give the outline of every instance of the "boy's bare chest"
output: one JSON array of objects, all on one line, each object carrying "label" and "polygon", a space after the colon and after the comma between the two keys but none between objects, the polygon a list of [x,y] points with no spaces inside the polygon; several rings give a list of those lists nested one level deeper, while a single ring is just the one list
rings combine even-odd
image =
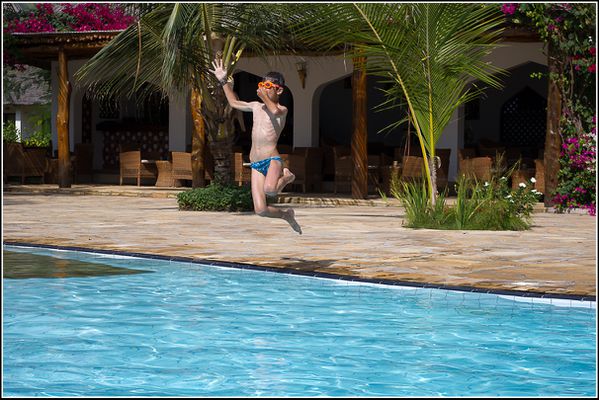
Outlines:
[{"label": "boy's bare chest", "polygon": [[266,106],[262,105],[261,107],[255,107],[253,114],[253,118],[254,130],[258,127],[260,131],[267,132],[279,133],[282,127],[281,122],[281,117],[275,116],[267,110]]}]

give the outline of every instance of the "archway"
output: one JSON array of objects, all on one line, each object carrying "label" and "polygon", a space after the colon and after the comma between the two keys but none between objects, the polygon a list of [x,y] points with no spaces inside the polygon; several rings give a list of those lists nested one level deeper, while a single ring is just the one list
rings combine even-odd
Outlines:
[{"label": "archway", "polygon": [[[539,133],[546,121],[547,77],[546,79],[547,66],[533,62],[528,62],[509,69],[509,75],[502,79],[503,89],[487,89],[482,96],[464,105],[464,147],[476,147],[481,142],[492,142],[505,146],[533,145],[543,147],[544,139]],[[521,106],[537,111],[527,117],[523,115]],[[525,130],[528,125],[535,128],[531,138],[524,139],[527,134]],[[542,78],[532,78],[530,74],[542,72]],[[515,122],[519,117],[521,122],[519,128]],[[530,154],[532,158],[538,154]],[[521,137],[516,141],[515,136]]]}]

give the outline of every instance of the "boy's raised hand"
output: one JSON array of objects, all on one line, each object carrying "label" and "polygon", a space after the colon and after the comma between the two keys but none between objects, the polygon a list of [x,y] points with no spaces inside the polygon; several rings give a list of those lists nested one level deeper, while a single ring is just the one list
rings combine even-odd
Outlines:
[{"label": "boy's raised hand", "polygon": [[220,81],[224,80],[227,76],[227,70],[223,67],[223,63],[222,59],[215,59],[212,63],[214,69],[209,71],[213,73],[218,80]]}]

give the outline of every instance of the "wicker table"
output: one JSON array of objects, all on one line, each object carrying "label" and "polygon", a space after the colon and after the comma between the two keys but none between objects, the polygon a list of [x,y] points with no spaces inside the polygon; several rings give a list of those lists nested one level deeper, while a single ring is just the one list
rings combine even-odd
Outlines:
[{"label": "wicker table", "polygon": [[170,161],[160,160],[155,161],[157,167],[158,173],[157,180],[155,186],[160,187],[168,187],[181,186],[180,181],[173,178],[172,173],[172,164]]}]

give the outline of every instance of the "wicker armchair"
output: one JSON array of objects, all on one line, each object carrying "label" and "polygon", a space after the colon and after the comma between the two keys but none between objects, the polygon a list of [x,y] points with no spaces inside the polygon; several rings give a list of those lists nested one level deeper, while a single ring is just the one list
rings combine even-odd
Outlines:
[{"label": "wicker armchair", "polygon": [[334,160],[335,177],[334,186],[334,193],[338,193],[338,186],[346,184],[349,186],[349,190],[351,191],[351,186],[353,171],[353,161],[351,156],[349,147],[343,146],[333,146]]},{"label": "wicker armchair", "polygon": [[405,181],[421,179],[423,177],[424,161],[424,157],[414,156],[403,156],[402,160],[401,173],[400,178]]},{"label": "wicker armchair", "polygon": [[459,174],[467,176],[480,181],[489,181],[491,178],[491,172],[493,161],[491,157],[486,156],[469,158],[463,148],[459,153]]},{"label": "wicker armchair", "polygon": [[544,194],[545,192],[545,173],[544,160],[542,159],[535,159],[535,177],[536,181],[534,185],[534,188],[538,191]]},{"label": "wicker armchair", "polygon": [[321,191],[322,187],[322,168],[323,154],[321,148],[311,147],[298,147],[289,155],[288,162],[288,167],[295,176],[295,180],[292,185],[300,185],[304,193],[308,190]]},{"label": "wicker armchair", "polygon": [[172,165],[172,178],[175,180],[193,180],[192,171],[191,153],[183,152],[171,151]]},{"label": "wicker armchair", "polygon": [[243,153],[237,152],[232,154],[233,160],[233,167],[234,176],[233,180],[240,186],[247,184],[251,181],[251,168],[248,166],[243,166],[250,161],[244,157]]},{"label": "wicker armchair", "polygon": [[141,178],[157,178],[156,164],[146,164],[141,162],[141,153],[138,149],[134,151],[128,151],[119,153],[120,163],[120,185],[122,185],[125,178],[133,178],[137,180],[137,186],[141,186]]}]

